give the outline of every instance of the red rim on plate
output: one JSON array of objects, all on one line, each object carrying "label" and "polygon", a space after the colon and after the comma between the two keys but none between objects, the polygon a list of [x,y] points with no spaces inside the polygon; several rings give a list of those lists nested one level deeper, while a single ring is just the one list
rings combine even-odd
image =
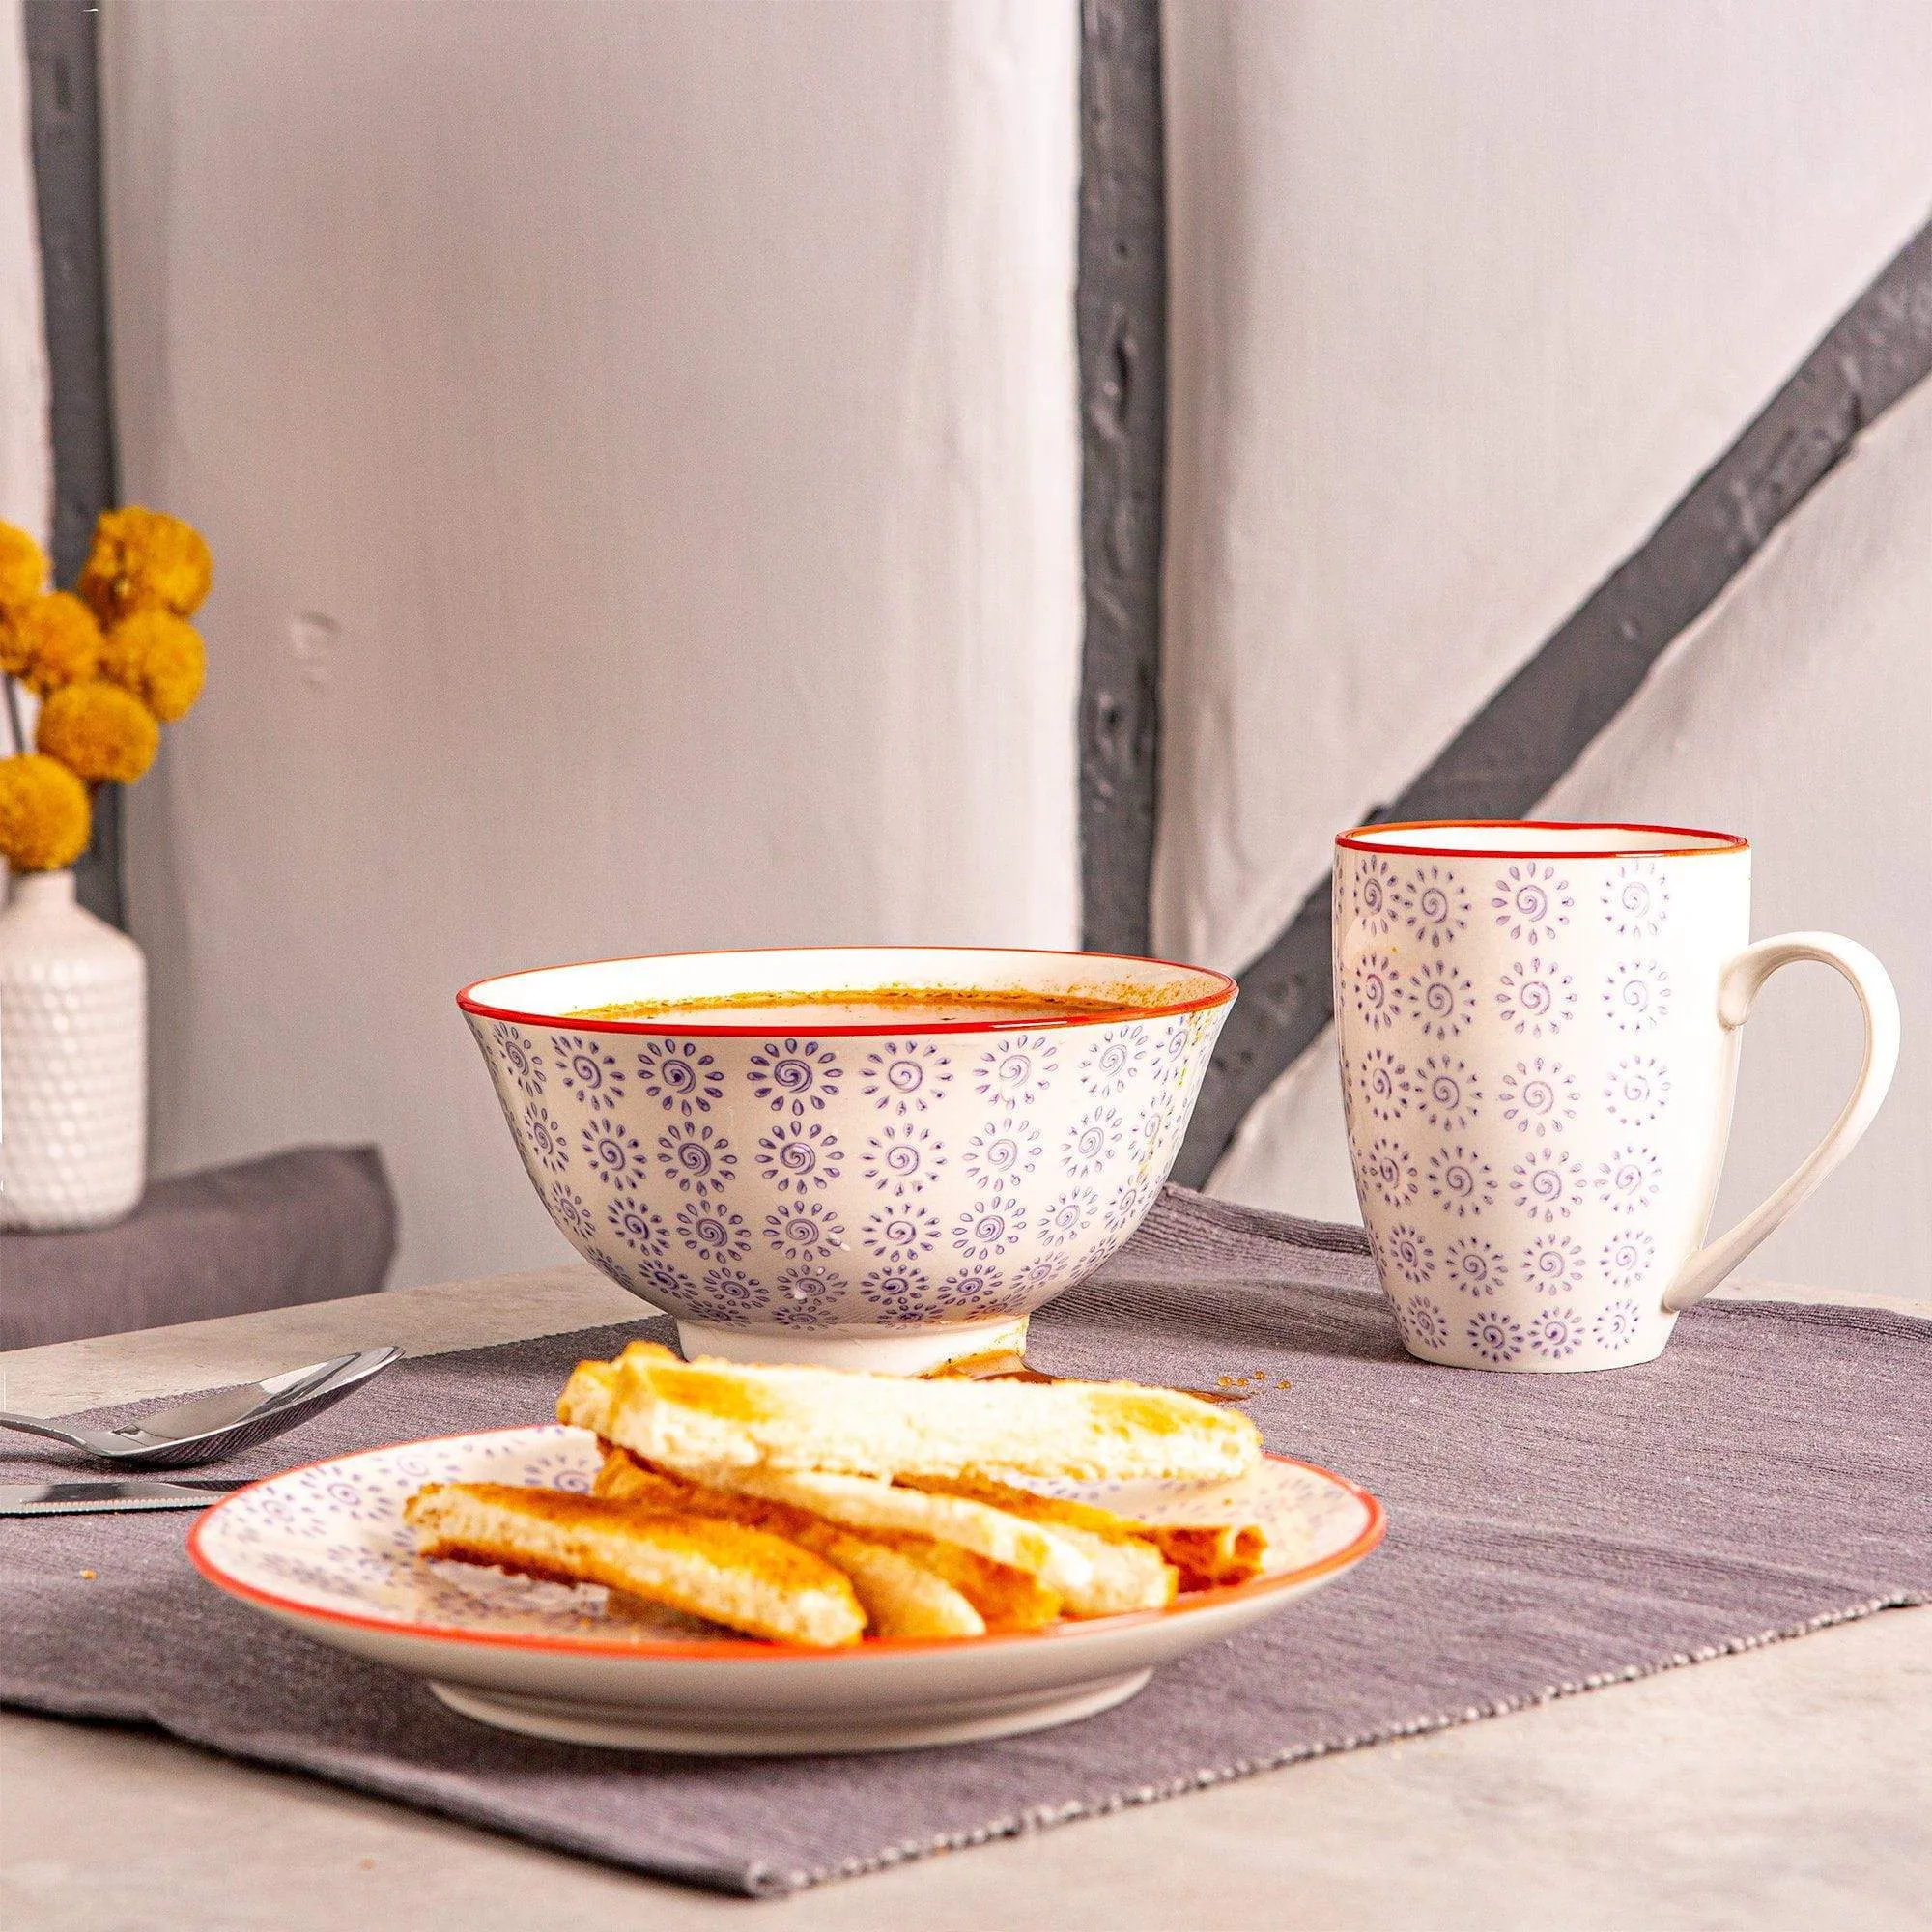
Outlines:
[{"label": "red rim on plate", "polygon": [[191,1562],[207,1581],[230,1594],[274,1612],[398,1637],[527,1651],[601,1657],[755,1663],[780,1659],[834,1662],[859,1656],[969,1648],[1061,1639],[1086,1632],[1155,1622],[1221,1604],[1241,1601],[1302,1585],[1361,1560],[1382,1541],[1387,1516],[1375,1495],[1330,1470],[1293,1458],[1264,1452],[1266,1461],[1310,1471],[1347,1492],[1367,1507],[1368,1520],[1346,1548],[1308,1565],[1218,1589],[1197,1592],[1161,1608],[1065,1622],[1040,1630],[950,1638],[873,1638],[835,1651],[754,1639],[615,1643],[392,1621],[321,1607],[242,1581],[220,1570],[202,1544],[209,1525],[260,1487],[331,1463],[469,1437],[525,1433],[525,1429],[459,1433],[326,1459],[265,1478],[222,1499],[197,1518],[185,1543]]},{"label": "red rim on plate", "polygon": [[584,961],[491,975],[461,989],[456,1002],[464,1012],[487,1019],[584,1032],[715,1037],[770,1037],[772,1026],[678,1021],[673,1015],[639,1019],[596,1018],[578,1014],[544,1014],[488,1004],[474,997],[476,988],[540,972],[571,970],[578,966],[598,966],[775,953],[864,952],[907,953],[1009,954],[1065,960],[1088,960],[1157,967],[1214,980],[1214,991],[1184,1001],[1169,1001],[1131,1010],[1041,1019],[936,1022],[898,1021],[815,1026],[810,1030],[813,1037],[877,1035],[898,1037],[938,1034],[1056,1030],[1172,1017],[1229,1004],[1239,990],[1232,978],[1213,969],[1143,956],[1023,948],[963,947],[822,947],[718,949]]},{"label": "red rim on plate", "polygon": [[[1335,844],[1354,851],[1453,859],[1610,859],[1714,856],[1749,850],[1748,840],[1735,835],[1697,828],[1616,822],[1513,820],[1503,819],[1440,819],[1361,825],[1337,836]],[[1438,842],[1389,842],[1380,834],[1418,834],[1450,829],[1462,830],[1493,829],[1500,834],[1515,832],[1573,832],[1604,834],[1605,842],[1599,848],[1451,846]],[[1640,834],[1687,841],[1673,846],[1633,845],[1614,841],[1616,834]]]}]

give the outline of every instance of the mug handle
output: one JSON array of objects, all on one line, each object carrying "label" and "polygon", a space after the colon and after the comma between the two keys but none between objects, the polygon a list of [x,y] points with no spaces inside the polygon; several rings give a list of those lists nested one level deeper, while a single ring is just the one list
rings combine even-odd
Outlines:
[{"label": "mug handle", "polygon": [[1698,1302],[1758,1246],[1850,1151],[1871,1123],[1891,1083],[1899,1051],[1900,1020],[1896,992],[1881,962],[1866,948],[1841,936],[1821,932],[1796,932],[1754,943],[1727,964],[1719,982],[1719,1018],[1728,1031],[1745,1024],[1760,987],[1778,967],[1807,960],[1832,966],[1849,981],[1861,1002],[1865,1031],[1862,1064],[1849,1098],[1830,1129],[1790,1177],[1760,1206],[1719,1239],[1693,1253],[1663,1296],[1663,1310],[1675,1313]]}]

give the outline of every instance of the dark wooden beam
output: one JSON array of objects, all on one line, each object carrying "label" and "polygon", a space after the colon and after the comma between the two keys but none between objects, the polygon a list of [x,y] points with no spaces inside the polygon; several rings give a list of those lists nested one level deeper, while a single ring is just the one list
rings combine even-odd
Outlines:
[{"label": "dark wooden beam", "polygon": [[[97,39],[98,8],[87,0],[26,0],[24,14],[32,149],[43,273],[44,330],[49,363],[55,506],[52,551],[57,582],[71,586],[84,561],[97,516],[119,499],[109,355]],[[81,901],[117,925],[126,925],[122,864],[122,800],[119,786],[105,785],[96,794],[93,844],[75,867]]]},{"label": "dark wooden beam", "polygon": [[1166,283],[1165,182],[1158,0],[1083,0],[1081,12],[1081,175],[1076,311],[1083,439],[1082,516],[1085,620],[1079,721],[1083,944],[1090,950],[1144,954],[1150,947],[1150,895],[1156,821],[1163,495],[1166,453]]},{"label": "dark wooden beam", "polygon": [[[1648,538],[1489,701],[1397,799],[1369,816],[1385,819],[1520,817],[1530,811],[1627,703],[1663,649],[1703,613],[1805,496],[1846,455],[1859,434],[1932,370],[1932,224],[1909,242],[1829,332],[1759,415],[1678,502]],[[1331,1015],[1329,887],[1325,881],[1310,895],[1271,946],[1239,975],[1243,991],[1218,1045],[1173,1178],[1195,1187],[1207,1181],[1253,1104],[1315,1039]]]}]

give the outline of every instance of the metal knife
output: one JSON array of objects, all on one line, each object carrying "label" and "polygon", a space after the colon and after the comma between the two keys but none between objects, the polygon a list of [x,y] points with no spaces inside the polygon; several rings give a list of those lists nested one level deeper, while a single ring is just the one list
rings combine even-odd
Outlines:
[{"label": "metal knife", "polygon": [[149,1478],[126,1478],[67,1481],[29,1485],[0,1485],[0,1517],[189,1509],[203,1509],[254,1480],[172,1481]]}]

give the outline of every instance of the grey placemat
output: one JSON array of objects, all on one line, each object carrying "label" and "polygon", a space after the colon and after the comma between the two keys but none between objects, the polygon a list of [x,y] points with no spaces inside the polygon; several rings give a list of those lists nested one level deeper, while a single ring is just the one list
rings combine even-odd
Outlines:
[{"label": "grey placemat", "polygon": [[395,1250],[398,1214],[379,1152],[374,1147],[308,1147],[154,1182],[130,1217],[108,1228],[69,1233],[0,1233],[0,1349],[14,1349],[375,1293],[382,1288]]},{"label": "grey placemat", "polygon": [[[1666,1358],[1641,1369],[1544,1378],[1440,1370],[1403,1356],[1356,1231],[1293,1222],[1171,1191],[1116,1264],[1036,1318],[1034,1358],[1052,1371],[1208,1386],[1245,1377],[1269,1444],[1360,1479],[1389,1505],[1388,1543],[1351,1575],[1248,1634],[1167,1667],[1137,1699],[1083,1723],[1009,1742],[907,1754],[720,1763],[551,1746],[497,1733],[445,1712],[412,1680],[316,1645],[213,1592],[188,1570],[181,1517],[140,1516],[0,1521],[0,1701],[46,1712],[144,1722],[240,1758],[292,1768],[614,1864],[756,1895],[1159,1798],[1303,1758],[1507,1710],[1932,1597],[1931,1322],[1876,1311],[1759,1304],[1707,1305],[1684,1319]],[[639,1324],[413,1361],[270,1451],[263,1469],[390,1440],[544,1417],[570,1364],[651,1328]]]}]

